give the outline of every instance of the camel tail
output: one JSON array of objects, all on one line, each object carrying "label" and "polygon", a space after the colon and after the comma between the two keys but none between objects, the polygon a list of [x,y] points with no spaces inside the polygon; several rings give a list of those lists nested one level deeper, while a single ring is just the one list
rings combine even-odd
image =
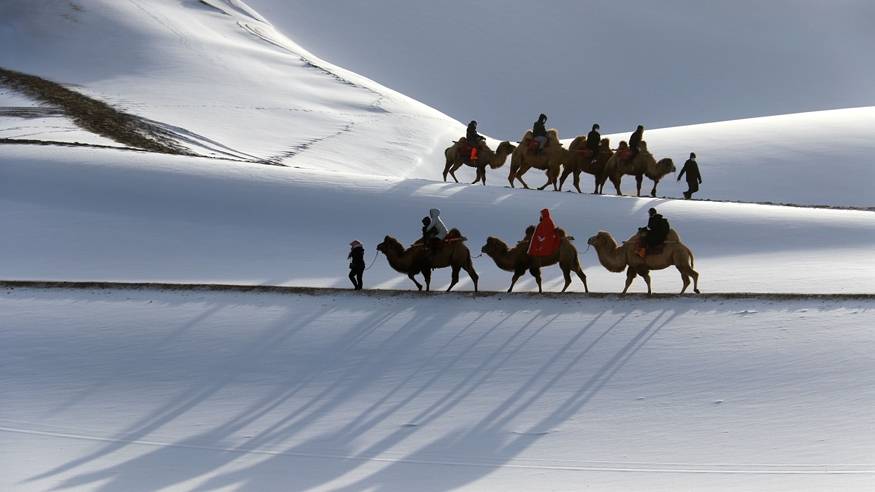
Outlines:
[{"label": "camel tail", "polygon": [[695,267],[694,262],[694,256],[691,250],[688,249],[690,260],[690,267],[693,268]]}]

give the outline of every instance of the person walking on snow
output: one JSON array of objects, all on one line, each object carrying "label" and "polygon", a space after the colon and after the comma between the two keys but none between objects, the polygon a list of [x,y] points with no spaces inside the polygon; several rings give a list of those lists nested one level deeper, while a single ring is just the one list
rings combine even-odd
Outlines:
[{"label": "person walking on snow", "polygon": [[349,266],[350,269],[349,278],[353,285],[355,290],[362,290],[363,286],[363,273],[365,269],[364,252],[364,248],[361,242],[355,240],[350,243],[351,249],[347,258],[351,260]]},{"label": "person walking on snow", "polygon": [[586,138],[586,147],[592,152],[591,159],[594,163],[596,161],[599,155],[601,137],[599,131],[600,127],[597,123],[592,125],[592,130],[588,134]]},{"label": "person walking on snow", "polygon": [[684,164],[682,169],[677,178],[678,183],[683,175],[686,174],[686,180],[689,189],[685,192],[683,192],[685,199],[691,199],[692,195],[699,190],[699,186],[702,182],[701,175],[696,160],[696,154],[692,151],[688,160]]},{"label": "person walking on snow", "polygon": [[552,220],[548,209],[542,209],[540,213],[541,214],[540,221],[532,236],[528,251],[528,254],[533,257],[544,257],[554,254],[559,247],[560,240],[557,234],[555,225]]},{"label": "person walking on snow", "polygon": [[547,142],[547,133],[545,125],[548,117],[544,114],[540,114],[538,120],[534,123],[532,132],[533,132],[534,141],[538,142],[538,152],[540,153],[543,149]]}]

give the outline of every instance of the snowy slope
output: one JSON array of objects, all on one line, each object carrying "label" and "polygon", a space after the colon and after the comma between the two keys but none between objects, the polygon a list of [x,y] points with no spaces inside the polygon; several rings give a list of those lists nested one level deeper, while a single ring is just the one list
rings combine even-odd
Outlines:
[{"label": "snowy slope", "polygon": [[277,32],[256,13],[238,0],[183,1],[153,0],[70,2],[11,0],[0,5],[0,46],[11,47],[0,50],[0,66],[49,78],[154,121],[171,130],[194,151],[207,155],[244,159],[264,159],[312,168],[372,172],[402,176],[416,173],[419,167],[442,158],[443,143],[462,132],[463,126],[439,112],[398,93],[321,60]]},{"label": "snowy slope", "polygon": [[0,394],[0,489],[22,491],[62,490],[139,491],[168,490],[346,491],[543,490],[871,490],[875,484],[875,430],[872,426],[875,339],[872,301],[638,300],[621,303],[610,300],[568,301],[517,297],[467,299],[457,296],[440,300],[407,295],[393,298],[347,295],[308,296],[15,289],[0,295]]},{"label": "snowy slope", "polygon": [[[0,49],[0,65],[55,80],[156,122],[175,132],[182,143],[200,154],[238,159],[263,159],[302,168],[438,180],[443,166],[443,149],[464,132],[464,126],[437,111],[381,85],[318,58],[277,31],[267,20],[239,1],[93,1],[88,3],[11,0],[0,6],[0,45],[16,49]],[[866,185],[875,180],[875,141],[869,137],[875,118],[872,107],[689,126],[647,131],[647,140],[656,156],[674,158],[680,165],[691,150],[698,153],[705,182],[700,197],[713,199],[875,207],[875,198]],[[667,182],[661,185],[660,194],[678,197],[685,187]],[[518,122],[518,131],[493,138],[517,140],[531,122],[527,119]],[[508,170],[490,171],[492,184],[502,184]],[[20,121],[1,122],[0,135],[21,126]],[[28,132],[35,138],[56,139],[57,134],[47,129],[43,134]],[[468,180],[474,173],[466,168],[459,173]]]},{"label": "snowy slope", "polygon": [[[0,269],[7,278],[30,279],[194,281],[346,287],[348,241],[363,240],[368,263],[374,258],[376,245],[388,233],[409,244],[419,236],[419,220],[431,206],[440,208],[449,226],[461,228],[474,255],[491,235],[509,242],[521,239],[526,226],[536,222],[540,208],[550,208],[557,223],[577,238],[577,245],[592,291],[621,291],[625,276],[603,270],[592,250],[585,251],[587,237],[605,229],[622,241],[646,222],[646,208],[656,205],[669,219],[695,254],[703,291],[875,293],[875,264],[870,260],[875,237],[875,212],[584,195],[438,183],[432,181],[287,169],[270,166],[119,151],[11,146],[5,148],[4,178],[0,187],[0,229],[5,231],[0,247]],[[414,288],[407,278],[391,270],[382,256],[366,274],[367,287]],[[507,289],[510,277],[485,256],[475,260],[483,289]],[[656,292],[679,292],[681,280],[674,268],[654,273]],[[548,288],[556,290],[562,275],[553,267],[546,274]],[[435,273],[436,288],[448,286],[448,270]],[[531,289],[534,284],[527,278],[520,288]],[[472,288],[464,274],[461,289]],[[633,290],[645,289],[640,280]]]}]

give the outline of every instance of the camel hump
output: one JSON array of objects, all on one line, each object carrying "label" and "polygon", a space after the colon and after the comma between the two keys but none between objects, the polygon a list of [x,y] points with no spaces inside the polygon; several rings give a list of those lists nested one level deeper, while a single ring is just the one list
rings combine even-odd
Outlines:
[{"label": "camel hump", "polygon": [[450,229],[445,237],[444,241],[450,242],[451,241],[467,241],[467,238],[462,235],[460,231],[456,228]]}]

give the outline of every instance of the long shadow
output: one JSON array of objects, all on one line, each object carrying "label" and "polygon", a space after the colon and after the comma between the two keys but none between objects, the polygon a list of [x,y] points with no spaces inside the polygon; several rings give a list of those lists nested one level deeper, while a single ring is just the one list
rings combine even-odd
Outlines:
[{"label": "long shadow", "polygon": [[[512,411],[508,411],[513,405],[515,398],[537,379],[531,378],[523,384],[519,391],[507,398],[505,402],[469,429],[460,429],[433,442],[371,474],[348,485],[334,489],[338,492],[396,490],[399,484],[416,483],[417,490],[428,491],[447,490],[473,482],[506,464],[540,439],[549,431],[580,411],[617,372],[664,326],[678,315],[673,313],[661,322],[664,313],[660,312],[658,316],[631,339],[573,394],[525,432],[511,433],[504,429],[507,423],[535,401],[537,396],[541,396],[576,364],[608,333],[621,323],[628,313],[609,327],[528,400]],[[417,475],[422,473],[422,468],[410,465],[415,463],[453,465],[452,472],[431,477],[427,480],[417,479]],[[555,357],[544,366],[553,364]]]},{"label": "long shadow", "polygon": [[[333,360],[325,360],[305,375],[295,375],[290,388],[287,384],[280,385],[275,392],[260,399],[218,427],[206,431],[116,465],[94,472],[81,474],[64,481],[58,488],[77,487],[101,481],[108,481],[97,490],[152,490],[182,482],[198,477],[231,462],[241,455],[235,451],[242,451],[268,445],[276,438],[276,423],[256,435],[243,446],[229,441],[229,437],[265,416],[291,398],[337,362]],[[393,311],[373,313],[338,337],[333,346],[325,350],[341,358],[388,321],[400,313]],[[186,466],[173,469],[156,477],[149,470],[166,469],[168,463],[173,463],[181,448],[195,448],[207,451],[198,453],[197,459],[189,461],[186,457]],[[329,315],[333,309],[324,312],[319,310],[307,317],[299,320],[298,324],[292,323],[293,328],[280,338],[272,337],[263,343],[272,345],[278,344],[301,330],[320,317]],[[292,414],[297,415],[320,400],[328,392],[323,392]],[[276,323],[277,327],[289,325],[287,318]],[[317,407],[311,414],[317,415],[321,412]]]},{"label": "long shadow", "polygon": [[[141,419],[116,435],[113,441],[89,454],[27,479],[27,483],[40,480],[60,474],[102,458],[127,446],[127,442],[141,439],[183,414],[219,391],[235,378],[235,368],[225,365],[216,367],[206,381],[197,381],[178,393],[177,397],[160,406],[149,415]],[[299,332],[306,326],[326,313],[317,311],[302,320],[296,313],[289,313],[271,327],[265,330],[263,335],[232,357],[245,360],[256,357],[273,346]],[[299,321],[295,325],[292,321]],[[287,329],[291,325],[293,329]]]},{"label": "long shadow", "polygon": [[[141,353],[144,358],[166,346],[194,327],[222,309],[223,305],[217,304],[207,309],[162,338],[149,346],[144,348]],[[48,411],[46,415],[51,415],[59,413],[85,400],[91,396],[99,389],[117,379],[117,375],[113,373],[91,384],[88,388],[83,390],[73,397],[55,407]],[[133,360],[128,362],[133,364]]]}]

